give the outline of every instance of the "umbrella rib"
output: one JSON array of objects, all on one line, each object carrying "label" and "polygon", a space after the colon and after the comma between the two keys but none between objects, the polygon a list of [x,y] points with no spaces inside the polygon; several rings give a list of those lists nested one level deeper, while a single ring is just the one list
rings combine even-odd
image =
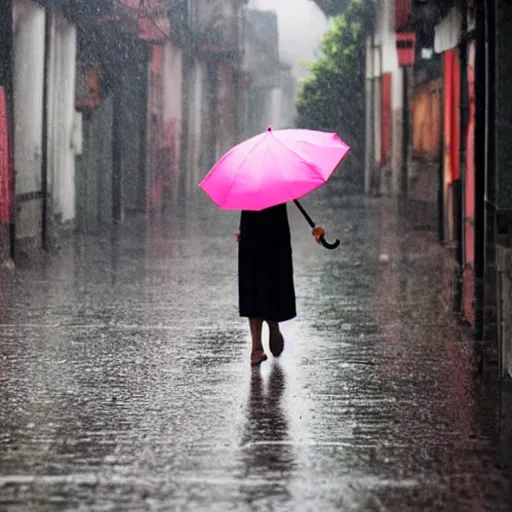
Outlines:
[{"label": "umbrella rib", "polygon": [[247,160],[255,150],[260,143],[265,139],[263,137],[256,141],[256,142],[249,152],[248,150],[246,155],[240,163],[235,173],[235,175],[231,184],[229,188],[226,193],[226,195],[222,204],[221,208],[224,207],[229,197],[229,195],[238,178],[240,168]]},{"label": "umbrella rib", "polygon": [[283,142],[276,137],[274,137],[280,145],[284,147],[284,148],[292,153],[304,162],[305,162],[311,165],[315,173],[319,176],[321,180],[325,183],[325,179],[319,171],[314,163],[307,162],[303,157],[283,143]]},{"label": "umbrella rib", "polygon": [[[276,167],[279,173],[283,179],[283,183],[286,183],[286,180],[282,173],[281,166],[277,164],[277,161],[272,150],[271,150],[269,146],[269,152],[276,165]],[[290,194],[291,200],[295,199],[293,194]],[[295,154],[293,151],[291,152]],[[282,145],[285,147],[287,146]]]}]

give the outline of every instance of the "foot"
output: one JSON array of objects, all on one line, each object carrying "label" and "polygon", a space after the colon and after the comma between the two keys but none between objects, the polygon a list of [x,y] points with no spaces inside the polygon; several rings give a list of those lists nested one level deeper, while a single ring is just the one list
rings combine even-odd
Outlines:
[{"label": "foot", "polygon": [[284,349],[284,338],[282,334],[279,329],[279,325],[275,326],[269,326],[270,329],[269,346],[271,352],[274,357],[279,357],[282,353]]},{"label": "foot", "polygon": [[267,355],[264,353],[263,349],[257,351],[253,351],[251,354],[251,366],[257,366],[268,359]]}]

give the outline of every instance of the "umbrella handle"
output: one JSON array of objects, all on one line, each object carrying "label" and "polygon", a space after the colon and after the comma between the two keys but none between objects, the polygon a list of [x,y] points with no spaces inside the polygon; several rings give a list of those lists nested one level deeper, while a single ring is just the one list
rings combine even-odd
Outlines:
[{"label": "umbrella handle", "polygon": [[[324,238],[323,234],[320,238],[320,242],[324,248],[331,250],[337,249],[340,245],[340,240],[336,239],[334,243],[330,243]],[[294,200],[294,202],[305,218],[308,223],[313,229],[316,227],[315,223],[308,214],[302,206],[298,200]]]},{"label": "umbrella handle", "polygon": [[320,237],[320,241],[323,247],[330,250],[333,250],[339,247],[340,245],[340,240],[338,239],[335,240],[335,242],[331,243],[328,242],[323,235]]}]

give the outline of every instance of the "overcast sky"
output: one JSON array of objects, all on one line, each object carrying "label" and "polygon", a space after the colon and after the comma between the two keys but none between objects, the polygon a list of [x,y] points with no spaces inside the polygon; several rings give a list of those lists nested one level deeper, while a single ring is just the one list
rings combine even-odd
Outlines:
[{"label": "overcast sky", "polygon": [[273,10],[277,12],[279,21],[280,43],[280,51],[281,59],[293,66],[296,76],[304,76],[300,66],[303,61],[311,61],[315,59],[315,53],[322,37],[328,27],[328,21],[315,3],[309,0],[250,0],[249,7],[264,10]]}]

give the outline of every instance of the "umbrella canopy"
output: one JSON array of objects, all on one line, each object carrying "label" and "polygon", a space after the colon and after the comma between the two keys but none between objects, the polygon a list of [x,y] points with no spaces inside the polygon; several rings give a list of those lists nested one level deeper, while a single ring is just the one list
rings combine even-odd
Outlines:
[{"label": "umbrella canopy", "polygon": [[290,129],[273,131],[270,127],[267,131],[238,145],[225,154],[199,185],[220,208],[228,210],[259,210],[298,199],[306,195],[322,185],[328,180],[338,165],[350,149],[336,134],[309,130]]}]

